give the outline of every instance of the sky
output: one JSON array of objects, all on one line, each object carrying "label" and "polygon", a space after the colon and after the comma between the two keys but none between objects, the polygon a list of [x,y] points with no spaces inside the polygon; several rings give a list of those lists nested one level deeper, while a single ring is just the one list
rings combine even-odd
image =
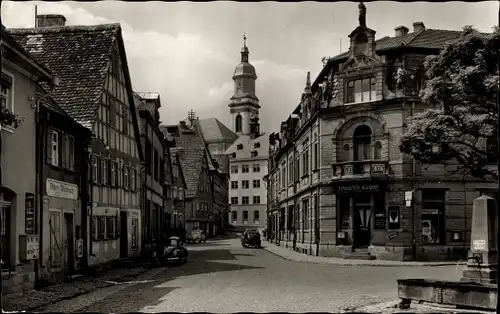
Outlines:
[{"label": "sky", "polygon": [[[35,1],[23,2],[3,1],[2,10],[3,24],[7,27],[34,27],[35,4],[38,4],[38,14],[63,14],[67,19],[66,25],[90,25],[119,22],[122,26],[126,52],[134,90],[140,92],[160,92],[162,102],[160,113],[163,124],[175,124],[186,117],[189,110],[193,109],[200,119],[215,117],[231,128],[228,104],[233,91],[232,75],[235,67],[240,61],[240,53],[243,43],[243,33],[246,33],[250,54],[249,61],[255,66],[257,74],[256,91],[261,107],[260,114],[261,130],[267,133],[278,131],[281,122],[287,118],[298,104],[305,85],[307,71],[311,71],[311,80],[315,79],[322,67],[321,57],[336,55],[348,49],[348,35],[358,24],[358,2],[319,3],[315,2],[232,2],[228,1],[210,2],[131,2],[109,1],[85,2],[43,2]],[[411,30],[414,21],[422,21],[427,28],[460,30],[464,25],[472,25],[480,31],[489,32],[498,21],[498,1],[466,3],[460,2],[436,3],[424,2],[404,3],[385,1],[367,2],[367,26],[375,30],[377,39],[386,36],[394,36],[394,28],[403,24]]]}]

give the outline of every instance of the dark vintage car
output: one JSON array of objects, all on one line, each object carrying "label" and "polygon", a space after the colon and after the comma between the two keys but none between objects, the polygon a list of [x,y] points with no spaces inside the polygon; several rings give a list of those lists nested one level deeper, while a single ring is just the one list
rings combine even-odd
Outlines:
[{"label": "dark vintage car", "polygon": [[245,248],[252,247],[261,248],[261,239],[260,234],[257,230],[253,229],[246,229],[242,236],[241,242],[243,247]]},{"label": "dark vintage car", "polygon": [[164,263],[173,263],[182,264],[187,262],[188,252],[186,248],[181,244],[183,244],[180,238],[175,236],[171,236],[173,237],[166,238],[164,245],[163,256],[159,258],[156,258],[156,252],[153,253],[153,256],[157,262]]},{"label": "dark vintage car", "polygon": [[189,243],[205,243],[206,241],[206,236],[204,231],[199,229],[195,229],[197,230],[193,230],[186,240]]}]

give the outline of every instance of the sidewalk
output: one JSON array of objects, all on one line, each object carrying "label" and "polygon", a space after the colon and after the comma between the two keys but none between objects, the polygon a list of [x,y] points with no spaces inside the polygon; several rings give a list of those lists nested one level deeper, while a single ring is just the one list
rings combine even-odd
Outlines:
[{"label": "sidewalk", "polygon": [[114,285],[118,282],[125,282],[133,279],[148,270],[149,268],[141,266],[131,268],[121,268],[113,269],[97,276],[81,277],[70,282],[63,283],[46,287],[39,290],[33,290],[17,293],[3,295],[3,311],[33,311],[41,307],[60,301],[69,299],[92,292],[96,290]]},{"label": "sidewalk", "polygon": [[438,305],[427,303],[422,303],[412,302],[409,308],[405,309],[400,309],[398,305],[399,305],[399,300],[369,305],[352,309],[343,310],[346,313],[413,313],[470,313],[485,314],[494,313],[491,311],[486,311],[470,309],[458,309],[452,306]]},{"label": "sidewalk", "polygon": [[296,262],[323,264],[331,264],[345,266],[368,266],[391,267],[411,267],[434,266],[465,265],[467,262],[426,262],[404,261],[373,260],[365,260],[347,259],[331,257],[321,257],[308,255],[293,251],[292,249],[276,245],[267,241],[264,241],[263,248],[268,251],[285,259]]}]

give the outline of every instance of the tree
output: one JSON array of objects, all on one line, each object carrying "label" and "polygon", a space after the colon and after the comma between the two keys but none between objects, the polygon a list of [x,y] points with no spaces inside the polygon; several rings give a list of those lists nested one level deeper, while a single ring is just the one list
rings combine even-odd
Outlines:
[{"label": "tree", "polygon": [[401,152],[408,154],[423,163],[442,163],[455,159],[459,165],[457,172],[480,178],[498,178],[498,170],[487,166],[498,159],[497,146],[497,122],[499,75],[500,33],[497,27],[492,34],[481,34],[469,26],[465,26],[459,40],[450,44],[436,56],[429,56],[425,61],[426,72],[428,80],[420,95],[423,103],[433,107],[417,114],[406,120],[406,127],[400,145]]}]

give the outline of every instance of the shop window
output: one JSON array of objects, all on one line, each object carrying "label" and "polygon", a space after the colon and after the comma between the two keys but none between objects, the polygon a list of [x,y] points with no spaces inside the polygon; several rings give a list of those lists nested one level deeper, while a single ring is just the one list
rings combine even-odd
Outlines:
[{"label": "shop window", "polygon": [[232,213],[232,221],[236,221],[237,219],[238,214],[237,211],[232,211],[231,215]]},{"label": "shop window", "polygon": [[294,219],[295,219],[293,210],[293,206],[289,206],[287,210],[288,210],[287,231],[288,230],[292,230],[295,224],[294,223]]},{"label": "shop window", "polygon": [[347,195],[338,195],[337,198],[337,207],[340,217],[340,229],[349,229],[350,227],[350,197]]},{"label": "shop window", "polygon": [[421,222],[422,244],[444,244],[445,232],[445,223],[444,219],[445,209],[445,190],[422,190],[422,215]]},{"label": "shop window", "polygon": [[[355,161],[361,161],[370,159],[371,139],[372,132],[370,128],[366,125],[361,125],[356,128],[354,132],[354,157],[353,155]],[[360,167],[355,167],[354,172],[356,174],[360,174],[362,169],[361,165]]]},{"label": "shop window", "polygon": [[376,100],[376,80],[373,76],[368,78],[365,78],[356,80],[352,80],[347,83],[346,98],[346,103],[360,103],[365,102],[372,101]]},{"label": "shop window", "polygon": [[[383,193],[373,194],[374,208],[374,212],[375,218],[374,225],[374,229],[383,230],[387,229],[386,228],[386,224],[385,205],[385,194]],[[398,228],[390,228],[389,226],[389,229],[400,229]]]},{"label": "shop window", "polygon": [[244,210],[246,211],[243,211],[243,223],[247,223],[248,221],[248,211]]},{"label": "shop window", "polygon": [[309,225],[310,214],[309,216],[309,199],[305,199],[302,201],[303,219],[303,230],[309,230],[310,226]]},{"label": "shop window", "polygon": [[388,211],[388,229],[392,230],[396,230],[400,229],[400,210],[399,206],[389,206]]}]

